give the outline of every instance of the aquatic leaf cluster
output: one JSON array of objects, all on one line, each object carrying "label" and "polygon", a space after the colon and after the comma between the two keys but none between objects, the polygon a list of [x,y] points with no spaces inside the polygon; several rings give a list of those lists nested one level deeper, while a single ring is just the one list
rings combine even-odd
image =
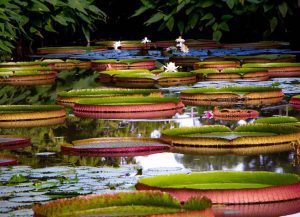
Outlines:
[{"label": "aquatic leaf cluster", "polygon": [[[90,31],[94,29],[97,21],[104,21],[106,17],[105,13],[96,6],[93,1],[89,0],[73,1],[68,1],[67,3],[61,0],[52,1],[36,0],[23,1],[15,0],[5,0],[0,2],[0,7],[4,9],[0,11],[0,22],[1,26],[0,43],[0,50],[1,52],[11,53],[15,46],[15,42],[18,41],[20,47],[22,40],[27,41],[32,41],[37,38],[45,38],[54,33],[65,31],[72,33],[81,33],[89,43],[90,39]],[[39,18],[43,16],[43,20]]]}]

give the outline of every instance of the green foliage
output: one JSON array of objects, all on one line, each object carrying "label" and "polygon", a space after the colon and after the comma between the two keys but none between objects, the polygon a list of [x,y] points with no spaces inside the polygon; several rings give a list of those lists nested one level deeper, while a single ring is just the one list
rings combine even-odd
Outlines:
[{"label": "green foliage", "polygon": [[[192,30],[196,29],[203,30],[210,30],[213,39],[219,41],[225,32],[229,32],[231,29],[235,28],[234,21],[239,21],[243,18],[253,16],[260,17],[265,30],[264,36],[268,36],[281,26],[283,26],[289,17],[297,7],[297,2],[295,1],[289,2],[281,0],[277,1],[267,0],[226,0],[222,1],[216,0],[205,0],[201,1],[193,0],[171,0],[167,1],[161,0],[140,0],[141,5],[132,16],[134,17],[146,14],[148,15],[148,20],[144,21],[146,26],[155,24],[159,24],[158,30],[162,30],[167,29],[172,32],[176,29],[179,34],[187,33]],[[257,21],[255,19],[242,19],[249,23]]]},{"label": "green foliage", "polygon": [[14,184],[26,182],[28,179],[21,174],[16,174],[12,176],[8,182],[10,183],[8,184]]},{"label": "green foliage", "polygon": [[299,176],[294,174],[283,174],[268,172],[256,171],[258,172],[211,172],[184,174],[180,174],[164,175],[141,179],[137,182],[139,183],[155,187],[170,188],[177,188],[200,189],[233,189],[256,188],[260,188],[270,186],[276,186],[292,184],[298,183],[300,180]]},{"label": "green foliage", "polygon": [[212,201],[206,197],[191,197],[185,202],[183,207],[184,207],[185,210],[201,210],[206,209],[212,206]]},{"label": "green foliage", "polygon": [[0,3],[0,52],[11,53],[15,46],[15,41],[18,40],[23,39],[31,41],[36,37],[45,38],[51,33],[56,33],[67,30],[72,33],[78,32],[77,33],[81,32],[89,43],[90,40],[90,31],[94,29],[96,21],[100,20],[104,21],[106,16],[105,13],[95,6],[92,0],[69,0],[65,1],[61,0],[55,0],[51,1],[47,0],[30,0],[26,1],[14,0],[2,0]]}]

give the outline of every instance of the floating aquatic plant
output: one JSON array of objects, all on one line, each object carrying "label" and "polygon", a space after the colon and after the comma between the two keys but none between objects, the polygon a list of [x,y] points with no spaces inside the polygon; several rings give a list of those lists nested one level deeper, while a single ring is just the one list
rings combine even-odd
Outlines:
[{"label": "floating aquatic plant", "polygon": [[96,138],[81,140],[77,140],[72,142],[72,144],[63,144],[61,147],[62,152],[65,154],[85,156],[139,156],[152,153],[158,153],[169,149],[168,145],[163,143],[157,139],[144,138],[124,137],[116,138],[106,137],[104,138]]},{"label": "floating aquatic plant", "polygon": [[281,174],[269,172],[264,172],[258,171],[256,172],[210,172],[202,173],[180,174],[165,175],[140,179],[136,185],[137,190],[149,189],[165,191],[173,195],[180,200],[185,201],[196,195],[209,197],[213,203],[230,204],[264,203],[295,199],[300,198],[300,193],[293,192],[300,187],[300,180],[299,176],[292,174]]},{"label": "floating aquatic plant", "polygon": [[56,200],[44,205],[36,205],[33,209],[36,216],[44,217],[57,216],[84,216],[97,215],[122,216],[141,215],[143,216],[154,215],[185,212],[189,210],[202,210],[210,208],[211,204],[207,198],[193,198],[193,201],[189,203],[187,207],[181,206],[180,202],[169,195],[169,194],[156,191],[138,191],[140,192],[118,193],[114,194],[94,195],[77,197],[73,198]]},{"label": "floating aquatic plant", "polygon": [[271,68],[276,67],[274,68],[278,67],[280,68],[281,67],[300,67],[300,63],[251,63],[247,64],[243,64],[242,67],[245,68]]},{"label": "floating aquatic plant", "polygon": [[151,42],[151,40],[149,40],[146,36],[141,42],[141,43],[146,44]]},{"label": "floating aquatic plant", "polygon": [[177,103],[178,101],[178,99],[174,97],[131,97],[127,96],[129,97],[124,97],[104,98],[99,98],[83,99],[78,101],[77,104],[96,105],[121,105],[140,104],[148,104],[166,102],[172,102]]},{"label": "floating aquatic plant", "polygon": [[178,66],[174,65],[176,64],[172,62],[169,62],[169,64],[168,62],[166,66],[164,66],[165,70],[165,72],[177,72],[178,70]]},{"label": "floating aquatic plant", "polygon": [[258,123],[271,124],[294,124],[298,123],[298,119],[294,117],[286,116],[272,116],[274,117],[269,117],[257,119],[254,123]]},{"label": "floating aquatic plant", "polygon": [[251,86],[243,87],[232,87],[227,86],[229,87],[225,87],[217,88],[211,87],[205,88],[207,87],[201,88],[194,88],[181,91],[183,93],[239,93],[237,94],[242,93],[258,92],[273,91],[278,91],[282,90],[280,88],[272,87],[261,87],[259,86],[255,87]]},{"label": "floating aquatic plant", "polygon": [[27,127],[42,126],[60,124],[64,122],[66,117],[66,113],[63,107],[58,105],[0,105],[0,127],[5,128]]},{"label": "floating aquatic plant", "polygon": [[81,117],[97,118],[106,119],[126,119],[131,118],[135,119],[148,118],[162,118],[171,117],[178,112],[182,112],[183,104],[177,98],[169,97],[115,97],[111,98],[104,98],[84,99],[77,101],[73,108],[75,115]]}]

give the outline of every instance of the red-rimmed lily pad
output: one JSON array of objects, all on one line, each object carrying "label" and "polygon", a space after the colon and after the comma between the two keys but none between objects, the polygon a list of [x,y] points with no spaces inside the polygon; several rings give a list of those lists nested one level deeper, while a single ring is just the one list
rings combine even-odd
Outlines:
[{"label": "red-rimmed lily pad", "polygon": [[9,166],[18,164],[17,159],[14,155],[2,154],[0,154],[0,166]]},{"label": "red-rimmed lily pad", "polygon": [[213,111],[213,115],[214,119],[219,120],[243,120],[251,118],[256,118],[259,116],[259,112],[255,110],[245,109],[226,109],[228,108],[218,109],[216,106]]},{"label": "red-rimmed lily pad", "polygon": [[96,70],[118,69],[154,69],[156,66],[156,61],[151,59],[124,59],[120,60],[110,59],[105,59],[103,60],[96,60],[92,61],[92,68]]},{"label": "red-rimmed lily pad", "polygon": [[300,95],[296,95],[292,97],[289,102],[292,107],[296,109],[300,109]]},{"label": "red-rimmed lily pad", "polygon": [[13,135],[0,135],[0,150],[6,149],[10,150],[27,147],[28,146],[31,144],[31,139],[29,137],[25,137]]},{"label": "red-rimmed lily pad", "polygon": [[163,152],[169,149],[169,145],[157,139],[144,138],[126,137],[117,138],[113,137],[104,137],[102,138],[95,138],[73,141],[72,144],[65,144],[61,146],[61,151],[65,154],[69,155],[92,156],[108,156],[112,157],[123,156],[137,156],[146,155]]},{"label": "red-rimmed lily pad", "polygon": [[183,109],[184,105],[177,98],[167,97],[115,97],[113,98],[104,98],[86,99],[78,100],[73,107],[74,114],[79,117],[87,118],[102,119],[143,119],[152,118],[150,119],[159,118],[169,118],[173,116],[177,113],[181,113]]},{"label": "red-rimmed lily pad", "polygon": [[35,217],[66,216],[122,216],[154,216],[158,217],[169,216],[192,216],[187,214],[194,214],[193,216],[210,217],[214,216],[211,209],[211,203],[209,199],[205,198],[193,198],[181,206],[180,202],[168,194],[156,191],[140,191],[138,192],[133,192],[109,194],[82,196],[72,198],[56,200],[43,205],[37,205],[33,207]]},{"label": "red-rimmed lily pad", "polygon": [[255,172],[214,172],[166,175],[146,178],[141,179],[136,185],[137,190],[160,190],[169,193],[181,201],[185,201],[192,197],[198,196],[199,197],[204,196],[210,198],[214,204],[242,204],[265,203],[280,201],[286,201],[300,198],[300,179],[298,175],[292,174],[282,174],[270,172],[264,172],[259,171]]}]

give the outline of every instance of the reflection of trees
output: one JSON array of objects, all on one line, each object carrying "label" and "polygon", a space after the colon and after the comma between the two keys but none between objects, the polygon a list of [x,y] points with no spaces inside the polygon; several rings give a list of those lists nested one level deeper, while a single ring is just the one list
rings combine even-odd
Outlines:
[{"label": "reflection of trees", "polygon": [[230,169],[242,162],[242,157],[233,155],[197,155],[185,154],[183,155],[175,155],[176,160],[183,164],[186,168],[189,168],[196,171],[206,171],[219,170],[223,170],[226,166],[226,168]]},{"label": "reflection of trees", "polygon": [[168,129],[172,123],[168,122],[137,122],[115,121],[104,120],[86,119],[81,119],[76,117],[68,118],[67,124],[68,128],[63,128],[58,130],[61,136],[67,137],[68,142],[75,140],[96,137],[135,137],[139,136],[146,137],[150,137],[152,130],[158,130],[160,131],[164,129]]},{"label": "reflection of trees", "polygon": [[258,171],[262,170],[269,171],[276,171],[277,168],[282,168],[283,172],[300,173],[300,165],[293,167],[292,164],[292,160],[289,153],[278,153],[276,154],[257,155],[249,156],[227,155],[191,155],[187,154],[183,155],[175,155],[176,160],[183,164],[187,168],[197,171],[207,171],[228,169],[232,169],[237,166],[241,164],[243,165],[242,169],[245,170]]},{"label": "reflection of trees", "polygon": [[115,158],[79,157],[70,157],[70,159],[77,159],[74,161],[62,160],[63,157],[59,154],[56,154],[48,156],[36,156],[36,153],[43,152],[51,152],[60,153],[60,145],[66,142],[70,142],[74,140],[97,137],[126,137],[130,136],[135,137],[140,136],[149,138],[154,129],[160,131],[164,129],[169,128],[171,124],[174,125],[174,123],[166,122],[134,122],[114,121],[104,120],[82,119],[75,117],[69,117],[66,122],[66,124],[54,126],[10,129],[0,129],[0,134],[10,134],[27,136],[31,138],[32,144],[30,147],[9,152],[10,153],[18,155],[19,161],[22,165],[29,165],[34,167],[38,167],[54,165],[63,165],[71,163],[75,165],[103,165],[120,166],[120,162],[126,164],[132,162],[131,158]]},{"label": "reflection of trees", "polygon": [[88,157],[72,156],[68,156],[66,155],[61,157],[63,162],[73,166],[106,166],[119,167],[122,165],[130,164],[134,164],[135,162],[134,157]]},{"label": "reflection of trees", "polygon": [[0,104],[4,105],[15,104],[55,104],[56,97],[56,93],[63,90],[68,90],[73,89],[98,87],[100,83],[95,80],[99,75],[90,70],[83,70],[75,69],[73,70],[68,70],[60,71],[57,79],[55,84],[51,85],[29,86],[12,86],[6,85],[0,87],[0,94],[1,98],[0,100]]},{"label": "reflection of trees", "polygon": [[252,156],[247,156],[244,158],[244,162],[245,170],[261,170],[272,171],[276,171],[277,168],[282,168],[283,172],[299,173],[300,171],[300,166],[297,166],[293,167],[292,165],[292,161],[291,152],[283,152],[285,153],[280,153],[264,155]]}]

